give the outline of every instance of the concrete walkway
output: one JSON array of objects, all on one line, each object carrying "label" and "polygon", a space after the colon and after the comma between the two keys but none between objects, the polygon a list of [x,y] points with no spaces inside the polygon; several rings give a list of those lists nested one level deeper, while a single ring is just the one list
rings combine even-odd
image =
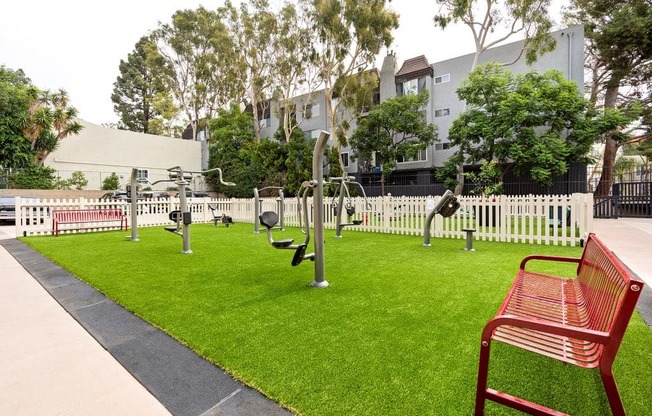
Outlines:
[{"label": "concrete walkway", "polygon": [[[135,414],[142,415],[170,415],[163,405],[155,398],[82,327],[41,286],[4,248],[0,248],[0,370],[0,415],[85,415],[106,416]],[[14,227],[2,226],[0,230],[0,238],[14,238]]]},{"label": "concrete walkway", "polygon": [[652,287],[652,219],[622,218],[617,219],[594,219],[594,232],[616,255],[625,264],[645,282],[648,287]]},{"label": "concrete walkway", "polygon": [[153,416],[174,414],[180,416],[292,416],[289,412],[256,391],[246,386],[161,331],[153,327],[48,260],[15,238],[14,226],[0,226],[0,415],[24,416],[29,415],[88,415],[101,416],[126,415]]}]

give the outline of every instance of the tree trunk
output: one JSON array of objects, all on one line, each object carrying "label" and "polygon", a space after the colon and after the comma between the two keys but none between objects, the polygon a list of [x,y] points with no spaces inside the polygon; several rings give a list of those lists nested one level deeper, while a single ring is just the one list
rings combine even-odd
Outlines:
[{"label": "tree trunk", "polygon": [[611,190],[614,180],[614,167],[617,151],[619,146],[616,141],[612,139],[609,133],[606,138],[603,156],[603,161],[602,172],[596,189],[594,192],[595,195],[605,196],[611,194]]},{"label": "tree trunk", "polygon": [[458,165],[457,166],[457,173],[456,177],[457,183],[455,187],[454,194],[457,196],[461,195],[463,191],[464,183],[464,167],[463,163]]},{"label": "tree trunk", "polygon": [[[605,147],[603,155],[603,160],[602,171],[599,182],[595,191],[594,192],[595,195],[605,196],[611,194],[611,190],[614,180],[614,167],[618,149],[621,145],[612,138],[612,134],[607,134],[605,140]],[[608,84],[605,94],[605,108],[615,108],[619,84],[618,80],[611,79]]]}]

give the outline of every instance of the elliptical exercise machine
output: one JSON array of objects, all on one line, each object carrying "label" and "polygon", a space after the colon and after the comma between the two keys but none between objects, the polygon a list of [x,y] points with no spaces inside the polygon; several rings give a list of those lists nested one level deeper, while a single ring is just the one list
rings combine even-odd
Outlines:
[{"label": "elliptical exercise machine", "polygon": [[[349,184],[357,185],[361,191],[364,198],[366,208],[368,209],[369,207],[365,191],[361,184],[355,181],[353,177],[349,176],[342,177],[331,177],[330,181],[338,184],[335,193],[338,197],[338,201],[333,203],[333,207],[336,218],[336,238],[342,238],[341,232],[344,227],[349,226],[355,226],[363,224],[364,219],[352,219],[356,212],[355,206],[351,203],[351,199],[349,191]],[[342,223],[342,206],[345,209],[348,217],[348,223]],[[346,195],[347,201],[344,205],[344,198]]]}]

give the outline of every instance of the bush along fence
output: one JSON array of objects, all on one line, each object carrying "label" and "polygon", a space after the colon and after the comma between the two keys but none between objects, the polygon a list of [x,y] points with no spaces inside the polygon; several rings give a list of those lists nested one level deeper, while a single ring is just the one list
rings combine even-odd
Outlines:
[{"label": "bush along fence", "polygon": [[[460,208],[453,216],[446,218],[436,215],[430,230],[432,236],[438,238],[466,238],[465,229],[472,228],[476,230],[473,234],[475,240],[575,246],[581,245],[593,228],[593,194],[573,194],[554,196],[498,196],[486,198],[459,196]],[[423,235],[427,214],[441,197],[397,197],[386,196],[365,199],[358,197],[347,200],[343,209],[343,221],[349,223],[361,221],[359,225],[349,225],[348,229],[360,231],[412,235]],[[127,216],[131,225],[131,206],[129,202],[103,201],[80,198],[75,200],[23,200],[16,198],[16,236],[49,235],[52,229],[51,211],[63,209],[108,209],[121,208]],[[214,215],[209,206],[216,208],[214,212],[231,216],[236,223],[250,223],[254,231],[254,198],[236,199],[191,198],[189,204],[193,223],[211,223]],[[138,227],[171,225],[170,212],[179,209],[179,199],[173,198],[168,200],[144,200],[137,203]],[[284,226],[299,226],[299,206],[295,198],[286,198],[284,204]],[[336,199],[324,198],[325,229],[335,229],[336,209]],[[280,201],[276,198],[262,198],[260,212],[271,211],[279,212]],[[109,228],[98,224],[95,228],[85,231],[101,231]]]}]

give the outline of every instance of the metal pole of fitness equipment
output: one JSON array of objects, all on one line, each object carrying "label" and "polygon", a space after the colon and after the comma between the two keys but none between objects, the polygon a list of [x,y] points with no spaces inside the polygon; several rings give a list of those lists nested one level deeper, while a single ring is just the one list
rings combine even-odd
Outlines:
[{"label": "metal pole of fitness equipment", "polygon": [[337,212],[336,219],[336,233],[335,238],[342,238],[341,232],[343,227],[342,228],[341,221],[344,203],[344,195],[345,191],[348,195],[348,190],[346,182],[347,180],[346,172],[344,172],[341,180],[338,198]]},{"label": "metal pole of fitness equipment", "polygon": [[324,215],[323,192],[323,159],[325,147],[329,137],[329,132],[321,131],[314,148],[313,153],[313,181],[316,181],[316,187],[313,196],[313,210],[314,232],[315,237],[314,246],[314,255],[315,273],[314,280],[310,286],[322,288],[330,285],[325,279],[324,235]]},{"label": "metal pole of fitness equipment", "polygon": [[[187,221],[189,221],[190,212],[188,211],[188,207],[186,193],[186,186],[188,183],[186,180],[186,173],[179,166],[179,170],[177,173],[177,182],[180,195],[180,209],[182,218],[183,226],[183,248],[182,253],[187,254],[192,254],[192,251],[190,247],[190,224],[186,224]],[[192,173],[190,173],[190,177],[192,177]]]},{"label": "metal pole of fitness equipment", "polygon": [[260,233],[259,228],[260,219],[259,221],[260,210],[260,203],[259,192],[257,188],[254,188],[254,234],[256,234]]},{"label": "metal pole of fitness equipment", "polygon": [[139,241],[137,229],[137,175],[138,169],[132,167],[131,178],[131,187],[130,191],[131,203],[131,241]]}]

